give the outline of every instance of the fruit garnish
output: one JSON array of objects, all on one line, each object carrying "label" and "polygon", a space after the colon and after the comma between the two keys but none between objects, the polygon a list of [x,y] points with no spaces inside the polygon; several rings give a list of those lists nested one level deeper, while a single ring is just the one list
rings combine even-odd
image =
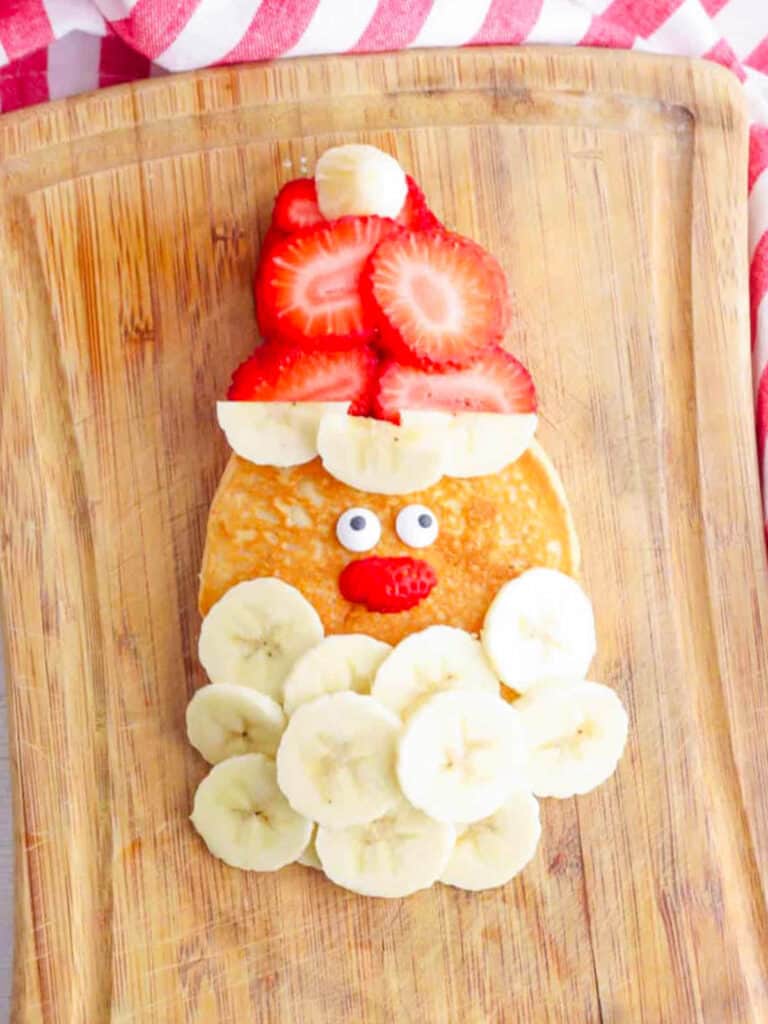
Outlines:
[{"label": "fruit garnish", "polygon": [[478,260],[482,262],[485,271],[489,276],[497,293],[501,299],[501,328],[502,336],[506,331],[512,319],[512,305],[507,278],[504,270],[495,257],[486,249],[472,239],[461,236],[462,242],[476,252]]},{"label": "fruit garnish", "polygon": [[353,346],[372,337],[376,326],[376,315],[371,305],[364,306],[360,293],[361,272],[371,252],[381,240],[400,229],[392,220],[373,216],[344,218],[329,224],[306,229],[277,242],[261,260],[256,280],[257,319],[263,336],[299,343],[306,347]]},{"label": "fruit garnish", "polygon": [[364,415],[368,412],[377,369],[377,358],[370,346],[362,345],[354,349],[305,351],[301,347],[267,343],[259,348],[235,370],[227,396],[232,401],[326,402],[350,401],[350,415]]},{"label": "fruit garnish", "polygon": [[[217,402],[217,418],[232,450],[243,459],[260,466],[288,467],[302,465],[315,459],[318,454],[317,441],[321,420],[330,413],[347,415],[350,402],[346,401],[284,401],[235,400]],[[431,415],[413,413],[405,415]]]},{"label": "fruit garnish", "polygon": [[466,823],[478,821],[496,812],[504,803],[514,789],[526,787],[527,739],[514,709],[496,693],[454,689],[434,695],[411,715],[403,730],[398,751],[397,774],[403,793],[409,802],[436,820]]},{"label": "fruit garnish", "polygon": [[285,236],[271,223],[261,243],[259,258],[260,262],[264,261],[269,253],[276,243],[282,241]]},{"label": "fruit garnish", "polygon": [[281,740],[276,759],[278,784],[293,808],[321,826],[336,829],[359,825],[379,818],[402,800],[394,770],[394,763],[401,724],[395,714],[368,695],[342,691],[323,695],[298,707],[292,715]]},{"label": "fruit garnish", "polygon": [[299,658],[290,671],[284,683],[283,704],[286,714],[291,715],[300,706],[327,694],[347,690],[363,693],[369,693],[377,669],[392,649],[389,645],[364,634],[328,635],[317,645]]},{"label": "fruit garnish", "polygon": [[420,368],[391,361],[384,366],[379,379],[374,405],[377,417],[398,423],[400,411],[430,410],[454,413],[467,412],[531,413],[536,411],[536,393],[530,373],[514,356],[500,348],[494,347],[476,357],[471,366],[464,368]]},{"label": "fruit garnish", "polygon": [[616,692],[603,684],[573,679],[569,681],[551,682],[536,686],[516,701],[514,705],[520,716],[520,721],[529,739],[528,784],[536,796],[565,799],[592,791],[612,775],[625,748],[629,724],[627,712]]},{"label": "fruit garnish", "polygon": [[573,680],[585,678],[597,648],[593,609],[587,594],[572,577],[551,568],[537,567],[528,570],[502,586],[486,611],[481,639],[487,655],[498,676],[505,684],[519,693],[524,693],[544,680]]},{"label": "fruit garnish", "polygon": [[198,651],[201,663],[211,682],[217,684],[226,682],[253,688],[279,702],[282,698],[283,681],[289,669],[300,656],[320,642],[324,633],[322,623],[316,611],[298,589],[277,578],[258,578],[241,582],[230,588],[210,609],[201,626]]},{"label": "fruit garnish", "polygon": [[408,190],[404,205],[396,219],[397,223],[410,230],[423,230],[440,229],[442,225],[434,213],[429,209],[423,192],[412,176],[406,175]]},{"label": "fruit garnish", "polygon": [[347,564],[340,575],[339,589],[346,600],[364,605],[368,610],[385,613],[395,613],[413,608],[429,595],[437,582],[436,572],[427,562],[410,557],[370,557]]},{"label": "fruit garnish", "polygon": [[478,253],[479,247],[456,235],[441,231],[405,232],[386,239],[374,250],[362,280],[366,299],[376,312],[383,346],[401,360],[428,364],[466,364],[503,336],[505,310],[509,307],[503,273],[488,272],[493,256]]},{"label": "fruit garnish", "polygon": [[[514,462],[531,446],[538,423],[537,413],[462,412],[458,413],[437,412],[430,410],[401,410],[400,423],[404,428],[415,427],[438,416],[442,421],[441,430],[446,436],[444,474],[450,477],[474,477],[498,473]],[[324,409],[333,409],[328,404]]]},{"label": "fruit garnish", "polygon": [[292,809],[277,784],[275,760],[261,753],[249,753],[228,758],[214,766],[198,787],[190,820],[212,854],[232,867],[253,871],[274,871],[295,861],[309,843],[312,833],[312,823]]},{"label": "fruit garnish", "polygon": [[368,417],[329,413],[321,418],[317,436],[317,449],[325,469],[332,477],[361,492],[403,495],[426,489],[436,483],[442,477],[447,459],[446,440],[442,422],[447,418],[444,414],[432,413],[414,426],[403,426]]},{"label": "fruit garnish", "polygon": [[369,824],[343,829],[317,828],[316,847],[325,875],[334,883],[361,895],[398,899],[427,888],[439,879],[442,870],[447,866],[455,844],[456,830],[453,826],[434,821],[402,799],[391,811]]},{"label": "fruit garnish", "polygon": [[272,226],[284,234],[288,234],[324,223],[325,219],[319,209],[314,178],[299,178],[290,181],[282,187],[275,200],[272,218]]},{"label": "fruit garnish", "polygon": [[[279,236],[292,233],[307,228],[330,222],[321,212],[318,202],[315,178],[299,178],[288,182],[279,192],[274,203],[271,227],[275,229]],[[410,230],[423,230],[440,229],[442,225],[434,213],[429,209],[424,193],[412,176],[406,175],[407,194],[401,209],[395,218],[397,223]]]},{"label": "fruit garnish", "polygon": [[499,683],[489,664],[479,641],[466,631],[445,625],[434,625],[418,632],[412,633],[398,644],[377,671],[371,691],[372,696],[390,708],[405,722],[413,712],[446,688],[446,666],[450,665],[451,688],[499,694]]},{"label": "fruit garnish", "polygon": [[514,790],[503,805],[493,814],[462,829],[448,863],[439,877],[441,882],[469,891],[482,891],[505,884],[518,874],[535,855],[542,831],[538,801],[524,786]]},{"label": "fruit garnish", "polygon": [[187,708],[186,716],[187,738],[208,763],[215,764],[232,757],[250,753],[261,753],[274,758],[287,720],[278,702],[253,687],[224,682],[204,686],[197,690]]},{"label": "fruit garnish", "polygon": [[404,171],[393,156],[374,146],[363,144],[347,144],[327,149],[318,159],[315,171],[318,207],[329,221],[346,216],[362,216],[375,215],[394,218],[399,215],[405,202],[408,188]]}]

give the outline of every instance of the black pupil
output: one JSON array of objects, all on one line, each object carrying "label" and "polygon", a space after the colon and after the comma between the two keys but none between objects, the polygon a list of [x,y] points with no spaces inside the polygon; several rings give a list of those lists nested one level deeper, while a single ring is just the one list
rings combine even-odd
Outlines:
[{"label": "black pupil", "polygon": [[433,521],[431,515],[427,513],[421,513],[418,517],[418,523],[421,527],[426,529],[430,527]]},{"label": "black pupil", "polygon": [[366,521],[364,516],[360,515],[354,515],[350,520],[350,527],[356,531],[360,531],[364,529],[366,525]]}]

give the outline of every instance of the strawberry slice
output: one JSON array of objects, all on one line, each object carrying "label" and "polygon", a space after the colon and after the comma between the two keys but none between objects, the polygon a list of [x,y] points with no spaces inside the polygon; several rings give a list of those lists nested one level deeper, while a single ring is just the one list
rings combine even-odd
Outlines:
[{"label": "strawberry slice", "polygon": [[[329,223],[320,211],[317,201],[316,186],[313,178],[298,178],[287,183],[280,191],[275,200],[271,225],[283,234],[290,234],[302,229],[324,223]],[[441,227],[439,220],[429,208],[423,192],[411,175],[406,175],[408,190],[403,209],[396,219],[397,223],[411,230],[427,230]]]},{"label": "strawberry slice", "polygon": [[264,260],[271,249],[275,244],[283,239],[283,234],[276,229],[272,223],[268,229],[261,243],[259,258],[260,262]]},{"label": "strawberry slice", "polygon": [[506,275],[498,260],[478,243],[464,236],[458,236],[466,246],[472,248],[483,265],[486,271],[493,281],[493,285],[501,299],[501,331],[503,336],[510,324],[512,317],[512,304]]},{"label": "strawberry slice", "polygon": [[300,178],[290,181],[282,187],[275,200],[271,225],[285,235],[326,222],[320,211],[318,205],[314,179],[310,178]]},{"label": "strawberry slice", "polygon": [[502,337],[507,303],[503,271],[489,272],[493,257],[457,235],[441,231],[404,232],[386,239],[374,251],[365,272],[363,286],[365,301],[378,311],[382,343],[397,359],[424,364],[466,364]]},{"label": "strawberry slice", "polygon": [[468,411],[476,412],[523,413],[535,412],[537,406],[535,388],[529,372],[514,356],[502,349],[495,347],[478,356],[469,367],[463,369],[450,367],[425,369],[393,362],[387,363],[380,376],[374,404],[375,414],[380,418],[398,423],[401,410],[431,410],[455,413]]},{"label": "strawberry slice", "polygon": [[382,239],[400,230],[391,219],[372,217],[348,217],[296,233],[275,244],[261,261],[256,280],[257,317],[262,335],[311,347],[350,347],[372,337],[376,326],[375,311],[362,303],[360,292],[360,275],[369,255]]},{"label": "strawberry slice", "polygon": [[398,223],[410,230],[428,230],[441,228],[440,222],[433,212],[429,209],[423,192],[411,175],[406,175],[408,190],[403,208],[396,219]]},{"label": "strawberry slice", "polygon": [[267,343],[256,350],[253,355],[235,370],[227,396],[231,400],[274,401],[351,401],[350,414],[363,416],[369,411],[376,378],[377,356],[367,344],[351,349],[336,351],[317,350],[308,352],[297,346],[278,345]]}]

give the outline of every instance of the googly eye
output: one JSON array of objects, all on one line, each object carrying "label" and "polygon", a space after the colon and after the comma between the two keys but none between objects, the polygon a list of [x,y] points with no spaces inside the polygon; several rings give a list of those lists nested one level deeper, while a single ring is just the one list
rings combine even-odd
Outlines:
[{"label": "googly eye", "polygon": [[404,507],[398,514],[395,523],[397,533],[402,542],[412,548],[422,548],[430,545],[436,540],[439,530],[438,522],[434,513],[426,506],[415,504]]},{"label": "googly eye", "polygon": [[336,526],[336,536],[343,547],[350,551],[359,552],[370,550],[377,544],[381,536],[381,525],[377,515],[368,509],[355,507],[347,510],[339,517]]}]

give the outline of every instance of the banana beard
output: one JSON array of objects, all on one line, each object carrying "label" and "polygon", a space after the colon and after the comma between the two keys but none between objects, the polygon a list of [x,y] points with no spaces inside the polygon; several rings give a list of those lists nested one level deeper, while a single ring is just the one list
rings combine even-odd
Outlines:
[{"label": "banana beard", "polygon": [[[335,883],[362,895],[397,898],[440,882],[473,891],[504,885],[533,858],[542,831],[537,796],[568,797],[594,789],[614,772],[627,739],[628,716],[613,689],[584,679],[595,647],[591,605],[576,581],[556,570],[535,568],[505,583],[490,603],[479,636],[441,623],[410,634],[394,646],[362,633],[325,635],[319,613],[298,589],[274,577],[239,582],[211,607],[201,629],[200,657],[212,683],[195,693],[187,712],[188,737],[199,752],[215,765],[197,791],[191,821],[215,856],[245,870],[271,871],[297,861],[321,870]],[[526,691],[522,697],[509,692],[505,680]]]}]

